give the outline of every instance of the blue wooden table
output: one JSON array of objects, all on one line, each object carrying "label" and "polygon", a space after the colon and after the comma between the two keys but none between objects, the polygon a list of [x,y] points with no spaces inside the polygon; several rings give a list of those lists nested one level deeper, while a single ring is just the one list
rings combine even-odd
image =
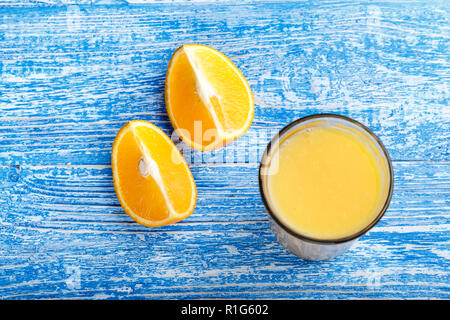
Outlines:
[{"label": "blue wooden table", "polygon": [[[447,1],[386,1],[381,3],[340,1],[272,2],[225,1],[208,3],[183,1],[136,4],[122,0],[90,1],[80,0],[0,0],[0,299],[82,298],[95,299],[187,299],[210,298],[328,299],[391,298],[450,299],[450,93],[450,7]],[[368,126],[383,140],[393,160],[395,185],[392,203],[384,218],[346,254],[325,262],[305,262],[288,253],[273,236],[258,190],[257,171],[260,158],[271,134],[296,118],[325,111],[350,116]],[[174,225],[152,229],[136,224],[120,207],[113,188],[110,160],[111,145],[119,128],[131,119],[150,120],[170,135],[173,131],[164,106],[165,69],[174,50],[183,43],[205,43],[225,53],[241,70],[250,83],[256,102],[255,120],[247,134],[222,150],[208,153],[193,152],[177,141],[189,162],[199,190],[196,210],[190,217]]]}]

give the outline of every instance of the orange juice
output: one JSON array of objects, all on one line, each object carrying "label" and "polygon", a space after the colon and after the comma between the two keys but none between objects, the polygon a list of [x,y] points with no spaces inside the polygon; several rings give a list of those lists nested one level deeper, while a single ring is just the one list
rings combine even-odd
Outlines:
[{"label": "orange juice", "polygon": [[290,229],[299,234],[313,239],[326,240],[340,239],[354,235],[370,225],[377,217],[388,196],[389,184],[389,173],[387,161],[382,155],[382,151],[370,135],[348,125],[316,120],[289,134],[282,138],[272,155],[266,185],[268,201],[278,219]]}]

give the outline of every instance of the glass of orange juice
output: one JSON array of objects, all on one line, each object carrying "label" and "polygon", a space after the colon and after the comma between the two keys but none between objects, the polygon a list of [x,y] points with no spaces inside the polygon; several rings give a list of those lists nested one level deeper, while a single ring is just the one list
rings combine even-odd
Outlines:
[{"label": "glass of orange juice", "polygon": [[323,260],[330,259],[344,252],[362,235],[372,228],[381,218],[389,205],[393,189],[393,172],[390,158],[383,144],[367,127],[350,118],[333,114],[316,114],[299,119],[287,125],[271,141],[268,145],[262,159],[259,172],[259,179],[261,195],[269,216],[271,227],[280,243],[297,256],[309,260]]}]

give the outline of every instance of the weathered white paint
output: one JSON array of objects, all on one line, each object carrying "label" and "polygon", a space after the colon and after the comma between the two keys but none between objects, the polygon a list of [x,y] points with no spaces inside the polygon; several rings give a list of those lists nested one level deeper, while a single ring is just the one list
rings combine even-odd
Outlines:
[{"label": "weathered white paint", "polygon": [[[75,0],[67,7],[63,1],[25,1],[0,1],[0,183],[0,299],[45,298],[178,298],[406,298],[450,298],[449,272],[450,140],[449,77],[449,9],[444,2],[386,2],[380,4],[322,1],[316,4],[283,2],[169,3],[154,1],[146,6],[83,6],[91,1]],[[263,150],[274,133],[295,118],[319,112],[333,112],[350,116],[370,127],[382,139],[394,161],[395,183],[392,204],[381,222],[342,257],[320,263],[303,262],[284,250],[270,231],[258,190],[257,171]],[[240,68],[252,87],[256,102],[255,119],[248,133],[219,151],[204,153],[189,150],[176,136],[172,137],[189,162],[198,188],[197,208],[189,218],[173,225],[152,229],[137,225],[123,212],[114,193],[110,163],[111,146],[118,129],[131,119],[150,120],[171,136],[172,129],[164,107],[164,75],[171,53],[183,43],[205,43],[223,52]]]}]

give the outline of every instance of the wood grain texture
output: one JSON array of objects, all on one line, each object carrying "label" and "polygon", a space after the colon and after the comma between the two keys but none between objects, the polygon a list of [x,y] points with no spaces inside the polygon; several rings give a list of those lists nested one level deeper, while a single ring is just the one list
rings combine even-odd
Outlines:
[{"label": "wood grain texture", "polygon": [[[157,1],[144,6],[114,5],[79,0],[66,7],[64,1],[0,1],[0,237],[0,299],[51,298],[275,298],[303,299],[320,298],[397,298],[450,299],[450,187],[449,28],[450,8],[443,2],[384,2],[380,4],[341,1],[307,2],[283,2],[165,3]],[[370,127],[383,141],[394,160],[395,182],[393,201],[383,220],[346,254],[331,261],[316,263],[303,261],[286,252],[271,233],[258,189],[257,171],[262,152],[273,133],[296,118],[318,112],[331,112],[350,116]],[[254,121],[248,133],[222,150],[208,153],[194,152],[174,138],[190,164],[198,189],[198,204],[193,216],[174,225],[151,229],[135,224],[120,207],[111,182],[110,151],[117,130],[130,119],[150,120],[171,136],[172,128],[164,108],[164,75],[171,53],[182,43],[205,43],[227,54],[242,71],[250,83],[257,102]]]}]

